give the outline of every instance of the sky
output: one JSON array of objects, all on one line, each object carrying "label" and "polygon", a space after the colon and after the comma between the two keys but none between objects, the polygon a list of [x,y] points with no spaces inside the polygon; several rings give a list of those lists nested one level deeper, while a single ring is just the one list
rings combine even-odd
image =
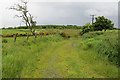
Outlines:
[{"label": "sky", "polygon": [[[34,20],[36,20],[38,25],[48,25],[52,24],[57,25],[79,25],[81,26],[87,23],[90,23],[91,21],[91,16],[89,15],[95,14],[96,18],[98,16],[104,16],[110,19],[114,22],[116,28],[118,25],[118,0],[28,0],[28,9],[30,13],[34,16]],[[9,10],[9,7],[13,6],[15,3],[19,3],[19,0],[1,0],[0,3],[0,27],[13,27],[17,26],[24,25],[24,24],[20,18],[15,17],[16,14],[19,14],[19,12],[11,10]]]}]

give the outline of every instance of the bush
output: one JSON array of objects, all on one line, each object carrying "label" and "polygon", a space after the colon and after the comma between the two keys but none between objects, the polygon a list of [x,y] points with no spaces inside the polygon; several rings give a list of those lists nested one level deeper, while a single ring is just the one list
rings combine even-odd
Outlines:
[{"label": "bush", "polygon": [[65,38],[70,38],[70,36],[64,32],[63,32],[59,34],[61,35],[61,36]]},{"label": "bush", "polygon": [[93,26],[89,23],[85,24],[82,28],[82,32],[79,34],[83,35],[83,34],[88,32],[93,31]]}]

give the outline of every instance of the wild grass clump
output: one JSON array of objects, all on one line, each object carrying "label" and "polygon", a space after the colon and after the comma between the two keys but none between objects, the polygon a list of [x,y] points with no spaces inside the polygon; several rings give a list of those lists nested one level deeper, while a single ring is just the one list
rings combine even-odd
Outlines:
[{"label": "wild grass clump", "polygon": [[82,46],[83,47],[83,51],[84,50],[92,49],[94,45],[89,41],[88,42],[84,42]]},{"label": "wild grass clump", "polygon": [[61,35],[61,36],[67,39],[68,38],[70,38],[70,35],[66,34],[68,33],[63,32],[59,34]]}]

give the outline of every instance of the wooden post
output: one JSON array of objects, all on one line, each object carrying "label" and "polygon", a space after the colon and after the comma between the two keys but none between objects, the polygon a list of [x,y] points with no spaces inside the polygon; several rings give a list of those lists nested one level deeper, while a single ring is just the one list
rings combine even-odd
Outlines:
[{"label": "wooden post", "polygon": [[35,38],[37,38],[37,33],[35,33]]},{"label": "wooden post", "polygon": [[37,32],[35,30],[35,34],[34,32],[35,35],[35,38],[37,38]]},{"label": "wooden post", "polygon": [[29,33],[27,33],[27,42],[29,38]]},{"label": "wooden post", "polygon": [[17,32],[14,36],[14,42],[16,42],[17,37],[18,33]]}]

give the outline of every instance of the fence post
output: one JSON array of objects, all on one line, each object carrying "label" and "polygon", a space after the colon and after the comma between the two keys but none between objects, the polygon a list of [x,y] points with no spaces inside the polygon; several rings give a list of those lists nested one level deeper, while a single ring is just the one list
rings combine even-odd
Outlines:
[{"label": "fence post", "polygon": [[16,42],[17,37],[18,33],[17,32],[14,36],[14,42]]},{"label": "fence post", "polygon": [[37,38],[37,32],[36,31],[34,32],[35,38]]},{"label": "fence post", "polygon": [[27,33],[27,42],[29,38],[29,33]]}]

